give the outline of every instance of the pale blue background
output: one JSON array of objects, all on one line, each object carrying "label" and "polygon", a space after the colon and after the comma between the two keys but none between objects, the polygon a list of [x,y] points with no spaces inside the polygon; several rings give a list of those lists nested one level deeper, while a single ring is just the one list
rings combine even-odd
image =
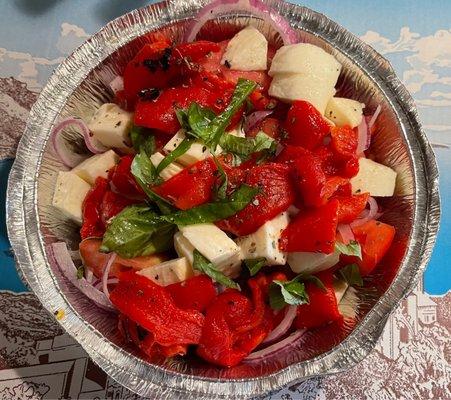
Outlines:
[{"label": "pale blue background", "polygon": [[[85,32],[92,34],[108,21],[132,9],[150,3],[142,0],[0,0],[0,47],[12,51],[28,53],[35,57],[44,57],[48,59],[57,59],[66,55],[56,44],[61,36],[61,24],[65,22],[83,28]],[[408,0],[385,1],[365,0],[305,0],[303,4],[327,15],[361,37],[369,31],[374,31],[393,44],[398,40],[401,28],[407,27],[421,37],[431,37],[441,30],[451,33],[451,0],[418,1]],[[451,145],[451,106],[447,104],[451,97],[451,41],[443,39],[443,47],[444,61],[433,64],[434,72],[441,76],[412,95],[424,105],[419,110],[427,131],[432,141]],[[451,150],[443,147],[436,149],[441,172],[441,194],[443,202],[442,224],[437,245],[425,275],[425,290],[431,294],[442,294],[451,288],[450,263],[451,227]],[[3,213],[0,216],[0,288],[21,291],[25,288],[16,276],[7,241]],[[407,51],[399,47],[387,50],[386,44],[381,43],[380,49],[391,62],[401,76],[418,61],[408,59],[416,52],[417,38],[407,46]],[[3,199],[7,173],[10,166],[9,162],[0,162],[0,195]],[[53,66],[46,68],[38,68],[36,79],[39,84],[44,84]],[[6,60],[2,68],[0,56],[0,76],[8,76],[12,70]],[[430,62],[426,61],[419,66],[414,66],[421,72],[429,67]],[[429,98],[433,99],[433,105],[429,105]]]}]

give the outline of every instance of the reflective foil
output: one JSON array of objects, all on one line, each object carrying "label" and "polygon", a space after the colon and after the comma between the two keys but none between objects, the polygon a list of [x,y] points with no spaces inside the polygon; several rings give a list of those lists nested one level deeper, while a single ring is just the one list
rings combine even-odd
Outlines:
[{"label": "reflective foil", "polygon": [[[397,230],[395,242],[384,262],[357,293],[358,298],[357,323],[339,328],[333,325],[309,332],[295,348],[259,364],[243,364],[230,369],[220,369],[197,360],[173,359],[157,365],[146,362],[135,350],[124,345],[117,333],[115,316],[98,309],[62,277],[58,269],[48,258],[45,245],[63,239],[74,250],[79,239],[76,227],[64,220],[50,205],[56,173],[64,168],[54,153],[48,139],[52,128],[58,120],[66,116],[75,116],[88,119],[100,104],[112,98],[108,84],[145,41],[141,36],[157,29],[163,29],[179,42],[188,23],[204,2],[196,0],[176,0],[133,11],[111,22],[81,46],[57,68],[32,108],[9,180],[7,205],[8,233],[17,258],[18,268],[28,284],[48,311],[64,310],[66,316],[58,323],[77,340],[93,360],[117,381],[137,393],[154,398],[187,398],[188,393],[200,399],[232,398],[248,398],[265,394],[297,380],[343,371],[359,362],[373,349],[389,315],[413,287],[429,259],[438,229],[440,211],[437,167],[432,150],[421,127],[412,98],[398,79],[387,60],[343,28],[322,15],[306,8],[275,0],[266,2],[288,19],[293,27],[299,30],[301,40],[321,46],[336,57],[344,66],[338,85],[338,95],[351,96],[367,105],[365,112],[369,114],[381,103],[382,112],[376,123],[376,133],[370,150],[375,159],[395,169],[399,176],[395,197],[381,202],[385,210],[382,220],[394,225]],[[278,36],[262,21],[241,13],[226,16],[208,23],[198,37],[219,38],[251,22],[260,28],[274,44],[281,44]],[[78,132],[66,132],[78,140]]]}]

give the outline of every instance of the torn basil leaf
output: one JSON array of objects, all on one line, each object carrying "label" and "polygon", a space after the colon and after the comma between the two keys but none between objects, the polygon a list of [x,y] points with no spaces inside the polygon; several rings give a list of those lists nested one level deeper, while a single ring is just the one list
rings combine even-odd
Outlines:
[{"label": "torn basil leaf", "polygon": [[155,139],[152,133],[146,128],[133,125],[130,131],[130,137],[132,145],[136,152],[140,152],[142,148],[149,156],[155,152],[156,147],[155,143]]},{"label": "torn basil leaf", "polygon": [[85,268],[82,264],[81,266],[77,268],[77,270],[76,275],[77,279],[82,279],[84,276]]},{"label": "torn basil leaf", "polygon": [[356,241],[350,241],[347,245],[343,243],[337,242],[335,244],[335,249],[341,253],[347,255],[352,256],[356,256],[361,259],[362,259],[361,247],[359,243]]},{"label": "torn basil leaf", "polygon": [[267,258],[263,257],[259,257],[261,258],[249,259],[245,259],[244,262],[246,266],[249,270],[251,276],[252,276],[256,275],[265,264]]},{"label": "torn basil leaf", "polygon": [[206,258],[197,250],[193,250],[193,269],[201,272],[207,275],[214,281],[226,287],[235,289],[240,290],[240,286],[235,282],[231,279],[226,276],[221,272]]},{"label": "torn basil leaf", "polygon": [[172,151],[160,162],[156,168],[156,174],[159,176],[160,173],[168,166],[173,162],[175,161],[181,156],[186,153],[194,142],[194,139],[190,138],[186,138]]},{"label": "torn basil leaf", "polygon": [[220,145],[225,152],[230,153],[244,161],[249,158],[250,155],[261,151],[260,161],[261,161],[269,156],[274,155],[277,147],[276,141],[264,133],[259,131],[255,138],[247,137],[244,138],[231,135],[223,135],[221,138]]},{"label": "torn basil leaf", "polygon": [[218,180],[215,184],[214,189],[214,200],[223,200],[225,199],[227,194],[228,180],[227,174],[225,172],[221,164],[214,155],[213,157],[214,161],[217,167],[217,170],[219,175]]},{"label": "torn basil leaf", "polygon": [[350,264],[338,270],[338,274],[351,286],[355,285],[359,286],[363,286],[363,280],[361,275],[360,272],[359,266],[356,264]]},{"label": "torn basil leaf", "polygon": [[294,305],[309,304],[309,298],[307,292],[306,292],[304,283],[299,282],[295,280],[289,281],[284,282],[279,280],[274,280],[271,284],[269,290],[269,296],[270,304],[271,308],[275,310],[279,310],[283,308],[287,305]]}]

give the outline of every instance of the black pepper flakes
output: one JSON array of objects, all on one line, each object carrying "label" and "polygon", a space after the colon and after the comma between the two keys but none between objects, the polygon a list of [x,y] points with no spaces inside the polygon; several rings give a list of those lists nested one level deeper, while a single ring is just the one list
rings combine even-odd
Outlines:
[{"label": "black pepper flakes", "polygon": [[229,61],[227,60],[225,60],[224,65],[229,69],[231,69],[231,65]]},{"label": "black pepper flakes", "polygon": [[160,92],[158,89],[154,88],[146,88],[148,89],[144,89],[139,92],[138,91],[138,95],[141,99],[150,101],[155,100],[157,99],[160,93]]}]

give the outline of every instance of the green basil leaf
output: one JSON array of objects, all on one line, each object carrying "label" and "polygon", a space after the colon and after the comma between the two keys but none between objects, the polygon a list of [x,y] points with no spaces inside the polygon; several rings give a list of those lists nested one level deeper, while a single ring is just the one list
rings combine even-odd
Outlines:
[{"label": "green basil leaf", "polygon": [[197,250],[194,250],[193,255],[193,269],[197,270],[209,276],[212,280],[221,284],[226,287],[240,290],[240,286],[235,282],[231,279],[226,276],[221,272],[217,270],[213,263],[212,263],[206,258]]},{"label": "green basil leaf", "polygon": [[220,144],[224,151],[231,153],[235,156],[237,156],[242,160],[246,160],[252,153],[262,152],[260,159],[260,161],[275,153],[277,145],[276,141],[264,133],[259,131],[255,138],[245,137],[247,138],[238,137],[231,135],[224,135],[221,137]]},{"label": "green basil leaf", "polygon": [[225,172],[221,164],[214,155],[213,157],[214,161],[217,167],[217,170],[219,174],[219,179],[214,188],[214,199],[217,200],[223,200],[225,199],[227,194],[228,180],[227,174]]},{"label": "green basil leaf", "polygon": [[271,283],[269,292],[270,306],[275,310],[279,310],[288,305],[298,305],[305,304],[309,303],[309,298],[307,292],[306,292],[304,283],[299,282],[294,280],[286,282],[275,280]]},{"label": "green basil leaf", "polygon": [[356,256],[361,259],[362,259],[361,247],[359,243],[356,241],[350,241],[347,245],[343,243],[337,242],[335,244],[335,249],[341,253],[347,255],[352,256]]},{"label": "green basil leaf", "polygon": [[360,272],[359,266],[356,264],[349,264],[338,271],[339,275],[351,286],[355,285],[359,286],[363,286],[363,280],[361,275]]},{"label": "green basil leaf", "polygon": [[325,292],[327,292],[327,290],[324,284],[323,283],[317,276],[313,275],[307,275],[302,277],[298,280],[306,282],[310,282],[314,284],[319,288]]},{"label": "green basil leaf", "polygon": [[116,216],[112,220],[105,233],[102,242],[101,251],[106,252],[115,252],[125,258],[132,258],[138,256],[143,256],[170,249],[172,246],[175,226],[161,219],[159,215],[147,205],[133,205],[126,208]]},{"label": "green basil leaf", "polygon": [[176,212],[160,217],[166,221],[180,226],[204,223],[211,223],[234,215],[246,207],[252,200],[259,190],[247,185],[241,185],[232,195],[230,199],[226,199],[211,203],[207,203],[190,209]]},{"label": "green basil leaf", "polygon": [[186,138],[172,151],[160,162],[156,168],[156,174],[160,174],[165,168],[173,162],[175,161],[181,156],[187,152],[195,140],[191,138]]},{"label": "green basil leaf", "polygon": [[77,279],[82,279],[84,276],[85,269],[83,265],[81,265],[81,266],[77,268],[77,270],[76,275]]},{"label": "green basil leaf", "polygon": [[183,109],[178,108],[175,110],[176,116],[182,128],[186,130],[189,130],[190,128],[188,120],[188,115],[187,110],[183,110]]},{"label": "green basil leaf", "polygon": [[265,264],[267,258],[263,257],[259,257],[261,258],[249,259],[245,259],[244,262],[246,266],[249,270],[250,271],[250,275],[252,276],[256,275]]},{"label": "green basil leaf", "polygon": [[130,137],[132,145],[136,152],[140,152],[143,147],[146,154],[150,155],[154,153],[156,147],[155,143],[155,139],[151,132],[146,128],[133,125],[130,131]]},{"label": "green basil leaf", "polygon": [[196,103],[192,103],[188,109],[187,116],[188,114],[188,123],[190,128],[189,132],[194,136],[201,139],[206,143],[210,142],[211,136],[211,131],[210,126],[212,122],[216,117],[216,115],[211,109],[201,106]]}]

